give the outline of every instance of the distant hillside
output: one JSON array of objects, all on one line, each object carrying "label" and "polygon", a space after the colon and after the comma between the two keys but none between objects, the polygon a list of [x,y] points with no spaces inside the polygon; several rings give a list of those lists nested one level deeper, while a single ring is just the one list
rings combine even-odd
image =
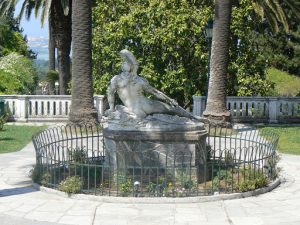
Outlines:
[{"label": "distant hillside", "polygon": [[271,81],[275,83],[275,90],[276,94],[274,95],[287,96],[293,96],[300,95],[300,78],[296,76],[290,74],[286,72],[284,72],[274,68],[270,68],[267,72],[267,78]]},{"label": "distant hillside", "polygon": [[48,71],[48,60],[38,59],[36,59],[35,62],[38,72],[38,74],[39,80],[43,80],[46,76]]},{"label": "distant hillside", "polygon": [[28,37],[28,44],[31,50],[33,50],[36,54],[37,52],[37,58],[43,60],[48,60],[48,37]]}]

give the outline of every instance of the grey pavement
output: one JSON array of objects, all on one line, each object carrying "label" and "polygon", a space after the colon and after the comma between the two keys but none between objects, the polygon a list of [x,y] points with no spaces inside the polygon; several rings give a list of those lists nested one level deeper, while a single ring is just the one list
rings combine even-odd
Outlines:
[{"label": "grey pavement", "polygon": [[300,156],[286,155],[282,155],[282,159],[279,165],[283,168],[282,175],[287,180],[271,192],[259,196],[240,199],[210,202],[188,203],[167,203],[163,204],[137,203],[119,203],[114,200],[114,203],[73,199],[34,189],[28,176],[30,170],[35,162],[35,155],[33,145],[30,143],[20,152],[0,154],[0,225],[44,225],[67,224],[90,225],[182,225],[280,225],[300,225]]}]

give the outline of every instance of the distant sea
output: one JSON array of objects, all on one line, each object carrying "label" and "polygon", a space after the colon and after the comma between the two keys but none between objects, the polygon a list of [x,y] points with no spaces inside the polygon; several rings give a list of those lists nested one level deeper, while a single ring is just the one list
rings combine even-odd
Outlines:
[{"label": "distant sea", "polygon": [[40,60],[48,60],[48,37],[28,37],[28,44],[30,49],[36,53],[37,53],[37,59]]}]

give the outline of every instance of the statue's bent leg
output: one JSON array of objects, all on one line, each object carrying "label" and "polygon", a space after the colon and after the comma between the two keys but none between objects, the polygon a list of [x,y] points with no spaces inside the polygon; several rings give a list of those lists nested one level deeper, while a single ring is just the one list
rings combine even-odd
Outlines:
[{"label": "statue's bent leg", "polygon": [[171,107],[171,110],[177,115],[182,117],[186,117],[192,119],[195,117],[190,113],[186,111],[182,108],[177,106],[178,107]]}]

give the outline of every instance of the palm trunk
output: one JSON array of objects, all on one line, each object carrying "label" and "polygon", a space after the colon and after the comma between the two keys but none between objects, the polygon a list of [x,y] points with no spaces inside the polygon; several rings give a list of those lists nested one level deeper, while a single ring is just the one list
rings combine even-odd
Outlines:
[{"label": "palm trunk", "polygon": [[52,30],[53,29],[51,25],[52,24],[51,21],[51,16],[49,16],[49,24],[48,22],[49,30],[49,47],[48,45],[49,53],[49,70],[55,70],[55,43]]},{"label": "palm trunk", "polygon": [[[69,58],[70,53],[72,37],[71,36],[71,14],[67,15],[68,16],[64,15],[63,9],[60,0],[52,0],[51,9],[51,17],[53,18],[51,21],[53,36],[55,41],[55,45],[57,49],[58,59],[59,81],[59,94],[63,95],[67,94],[68,83],[69,83],[71,77],[70,68],[70,56]],[[70,3],[70,9],[72,7]]]},{"label": "palm trunk", "polygon": [[215,0],[215,17],[214,22],[212,43],[210,75],[208,95],[206,109],[203,115],[214,121],[219,121],[224,122],[230,120],[230,113],[226,107],[226,96],[227,78],[229,59],[229,50],[230,28],[231,14],[232,4],[232,0]]},{"label": "palm trunk", "polygon": [[73,0],[72,21],[72,38],[73,42],[72,63],[72,99],[71,110],[69,116],[70,122],[75,123],[91,123],[97,122],[97,112],[94,106],[93,96],[92,73],[92,21],[91,0]]},{"label": "palm trunk", "polygon": [[59,91],[60,95],[66,95],[67,93],[68,83],[70,80],[70,59],[69,55],[70,53],[70,49],[63,49],[62,51],[61,47],[59,50],[58,48],[58,61],[60,62],[59,67],[59,75],[60,73],[59,80]]}]

